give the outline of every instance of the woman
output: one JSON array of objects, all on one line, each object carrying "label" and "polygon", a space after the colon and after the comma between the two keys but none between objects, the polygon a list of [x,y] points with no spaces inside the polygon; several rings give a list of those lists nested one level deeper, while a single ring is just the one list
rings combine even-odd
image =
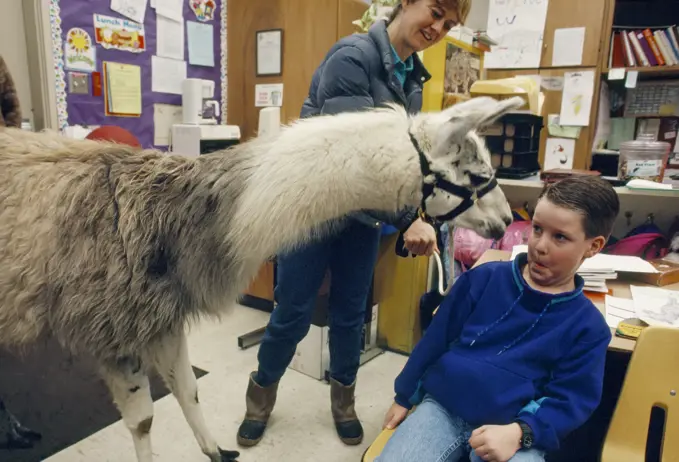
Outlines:
[{"label": "woman", "polygon": [[[339,231],[278,259],[278,283],[274,294],[278,304],[272,314],[258,353],[259,368],[250,375],[246,398],[246,414],[238,432],[239,445],[255,446],[261,439],[274,406],[279,382],[294,355],[297,344],[308,333],[316,297],[327,269],[331,271],[331,285],[329,298],[331,410],[339,438],[346,444],[355,445],[362,441],[363,430],[354,408],[354,393],[360,356],[362,328],[379,242],[379,221],[389,223],[404,231],[405,246],[412,254],[429,256],[437,250],[435,231],[431,225],[418,218],[415,210],[405,210],[396,217],[369,211],[353,215],[344,221]],[[334,45],[314,74],[309,93],[301,112],[302,117],[353,111],[395,102],[401,104],[412,114],[421,110],[423,85],[430,77],[415,53],[437,43],[455,25],[465,20],[470,8],[470,0],[404,0],[396,5],[388,21],[378,20],[366,34],[356,34],[342,39]]]}]

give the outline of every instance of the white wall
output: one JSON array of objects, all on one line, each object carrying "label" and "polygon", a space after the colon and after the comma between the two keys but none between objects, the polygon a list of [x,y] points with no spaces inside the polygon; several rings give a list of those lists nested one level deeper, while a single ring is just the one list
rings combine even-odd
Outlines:
[{"label": "white wall", "polygon": [[22,4],[22,0],[0,0],[0,53],[8,66],[16,87],[22,111],[23,117],[32,120],[32,102],[28,61]]},{"label": "white wall", "polygon": [[471,3],[472,4],[470,12],[465,25],[470,28],[476,30],[485,30],[487,26],[487,22],[489,7],[489,0],[472,0]]}]

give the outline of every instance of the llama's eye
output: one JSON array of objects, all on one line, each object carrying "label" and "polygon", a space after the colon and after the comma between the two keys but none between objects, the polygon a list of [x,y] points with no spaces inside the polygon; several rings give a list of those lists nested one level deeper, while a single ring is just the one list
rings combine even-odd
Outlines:
[{"label": "llama's eye", "polygon": [[478,186],[487,182],[490,181],[490,178],[480,175],[469,173],[468,174],[469,178],[472,185],[474,186]]}]

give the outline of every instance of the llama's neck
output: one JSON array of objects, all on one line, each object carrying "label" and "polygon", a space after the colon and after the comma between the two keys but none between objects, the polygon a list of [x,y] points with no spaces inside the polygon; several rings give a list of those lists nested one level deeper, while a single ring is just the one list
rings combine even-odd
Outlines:
[{"label": "llama's neck", "polygon": [[422,177],[417,155],[408,137],[408,121],[403,115],[395,114],[392,119],[380,117],[380,125],[371,126],[361,115],[306,122],[291,130],[286,130],[271,143],[264,143],[254,148],[257,152],[252,158],[252,170],[237,206],[230,239],[241,255],[248,259],[265,259],[292,245],[302,242],[311,236],[313,230],[326,223],[354,211],[373,209],[396,212],[407,206],[416,206],[420,202]]}]

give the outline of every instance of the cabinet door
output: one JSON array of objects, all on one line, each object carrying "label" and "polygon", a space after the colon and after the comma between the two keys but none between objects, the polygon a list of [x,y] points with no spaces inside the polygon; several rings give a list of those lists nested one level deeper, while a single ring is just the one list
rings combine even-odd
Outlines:
[{"label": "cabinet door", "polygon": [[606,8],[606,0],[550,0],[544,32],[543,47],[540,68],[551,67],[554,49],[554,34],[556,29],[566,28],[585,27],[585,40],[583,50],[582,67],[596,67],[599,61],[599,54],[602,42],[603,26]]}]

